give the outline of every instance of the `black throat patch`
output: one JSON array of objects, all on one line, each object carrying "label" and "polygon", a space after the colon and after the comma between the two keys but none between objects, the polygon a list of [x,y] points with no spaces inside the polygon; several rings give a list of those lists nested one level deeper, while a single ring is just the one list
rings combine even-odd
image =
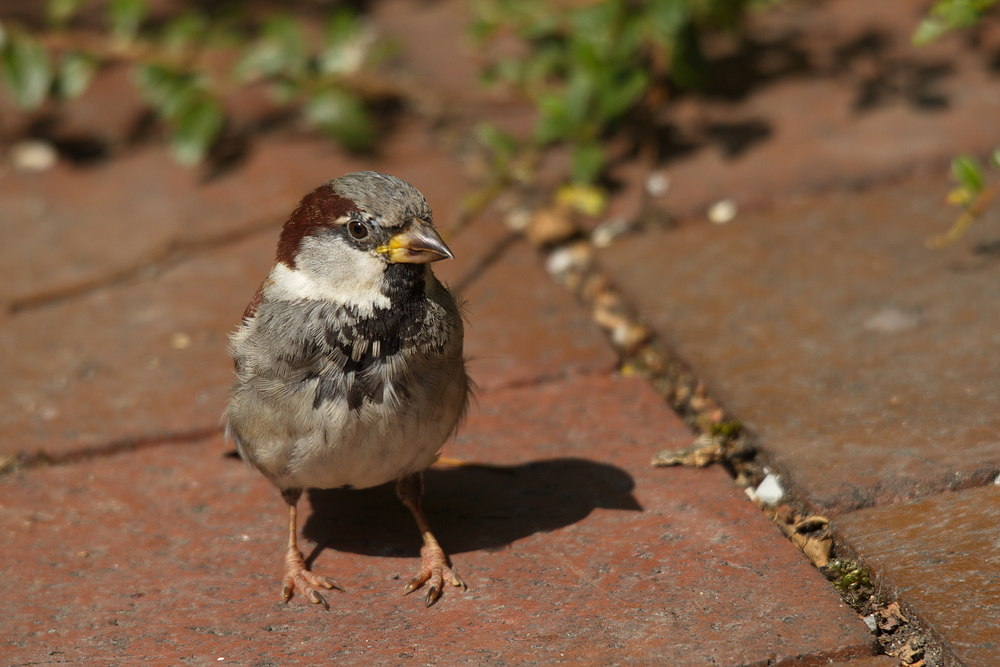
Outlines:
[{"label": "black throat patch", "polygon": [[425,294],[426,266],[417,264],[389,264],[383,293],[390,299],[389,308],[376,307],[371,314],[361,315],[356,309],[344,307],[332,317],[326,319],[322,342],[325,350],[326,371],[312,376],[318,379],[313,404],[314,410],[330,400],[345,400],[351,412],[360,409],[366,401],[381,405],[386,394],[387,385],[402,400],[408,399],[410,378],[405,371],[407,358],[414,354],[426,354],[441,350],[447,339],[446,333],[437,326],[431,312],[435,306]]}]

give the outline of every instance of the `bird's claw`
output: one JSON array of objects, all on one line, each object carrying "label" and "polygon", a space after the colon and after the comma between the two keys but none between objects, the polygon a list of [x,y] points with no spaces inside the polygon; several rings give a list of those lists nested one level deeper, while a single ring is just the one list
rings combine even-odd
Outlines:
[{"label": "bird's claw", "polygon": [[311,591],[309,596],[311,601],[315,604],[322,604],[327,611],[330,611],[330,606],[323,596],[315,589]]},{"label": "bird's claw", "polygon": [[439,599],[442,593],[442,587],[445,582],[467,591],[467,586],[455,570],[449,566],[447,557],[439,547],[424,546],[421,550],[423,563],[421,569],[408,583],[404,588],[402,595],[406,595],[421,587],[425,583],[429,583],[425,597],[425,606],[430,607]]},{"label": "bird's claw", "polygon": [[313,574],[306,566],[303,558],[297,549],[290,549],[286,557],[286,567],[282,591],[282,602],[287,603],[291,598],[295,590],[306,596],[315,604],[321,604],[328,612],[331,606],[317,588],[334,589],[344,592],[344,588],[332,578]]}]

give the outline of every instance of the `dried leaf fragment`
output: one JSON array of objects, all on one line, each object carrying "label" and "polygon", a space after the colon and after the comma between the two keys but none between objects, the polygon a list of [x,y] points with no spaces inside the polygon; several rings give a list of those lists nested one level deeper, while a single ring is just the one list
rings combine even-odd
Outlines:
[{"label": "dried leaf fragment", "polygon": [[551,246],[567,241],[576,234],[577,230],[572,220],[571,210],[565,206],[553,205],[536,211],[524,231],[526,237],[531,244],[537,246]]},{"label": "dried leaf fragment", "polygon": [[664,450],[657,453],[652,460],[652,465],[659,467],[674,466],[697,467],[704,467],[723,460],[723,450],[721,442],[706,433],[697,438],[691,447],[674,450]]},{"label": "dried leaf fragment", "polygon": [[816,515],[803,518],[794,515],[790,507],[784,504],[776,509],[773,519],[785,535],[808,557],[815,567],[822,568],[830,563],[833,543],[832,537],[829,532],[824,530],[829,524],[829,519]]},{"label": "dried leaf fragment", "polygon": [[803,552],[817,568],[826,566],[831,561],[831,556],[833,541],[831,536],[827,536],[818,538],[812,537],[807,537],[805,543],[801,548]]}]

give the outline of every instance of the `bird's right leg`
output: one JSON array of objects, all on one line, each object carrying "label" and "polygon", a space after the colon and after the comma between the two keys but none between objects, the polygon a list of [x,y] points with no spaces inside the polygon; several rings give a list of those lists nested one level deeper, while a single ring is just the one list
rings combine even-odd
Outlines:
[{"label": "bird's right leg", "polygon": [[449,583],[467,591],[467,585],[451,566],[445,553],[432,533],[421,507],[421,499],[423,492],[422,472],[401,477],[397,482],[397,494],[404,504],[411,510],[423,538],[424,545],[421,549],[422,563],[421,569],[404,588],[403,595],[407,594],[428,583],[427,593],[425,597],[425,606],[430,607],[441,595],[443,583]]},{"label": "bird's right leg", "polygon": [[318,588],[344,590],[334,579],[317,575],[311,572],[306,565],[303,557],[297,546],[297,503],[301,496],[303,489],[285,489],[280,492],[288,505],[288,546],[285,558],[285,570],[282,593],[282,601],[287,603],[296,589],[302,594],[307,596],[313,603],[322,604],[328,611],[330,607]]}]

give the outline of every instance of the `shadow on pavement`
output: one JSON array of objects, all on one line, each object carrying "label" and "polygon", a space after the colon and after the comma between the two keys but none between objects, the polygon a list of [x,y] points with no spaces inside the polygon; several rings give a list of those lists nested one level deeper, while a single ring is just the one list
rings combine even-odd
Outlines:
[{"label": "shadow on pavement", "polygon": [[[633,494],[634,479],[622,469],[607,464],[576,458],[561,458],[536,461],[516,466],[489,466],[472,464],[444,470],[432,469],[425,473],[424,509],[435,535],[447,553],[454,554],[483,549],[501,549],[519,539],[571,525],[584,519],[595,509],[643,511]],[[396,496],[393,483],[369,489],[357,490],[337,489],[308,491],[312,511],[302,529],[302,535],[318,544],[308,558],[313,561],[325,548],[359,554],[410,558],[419,556],[420,536],[413,518]]]}]

